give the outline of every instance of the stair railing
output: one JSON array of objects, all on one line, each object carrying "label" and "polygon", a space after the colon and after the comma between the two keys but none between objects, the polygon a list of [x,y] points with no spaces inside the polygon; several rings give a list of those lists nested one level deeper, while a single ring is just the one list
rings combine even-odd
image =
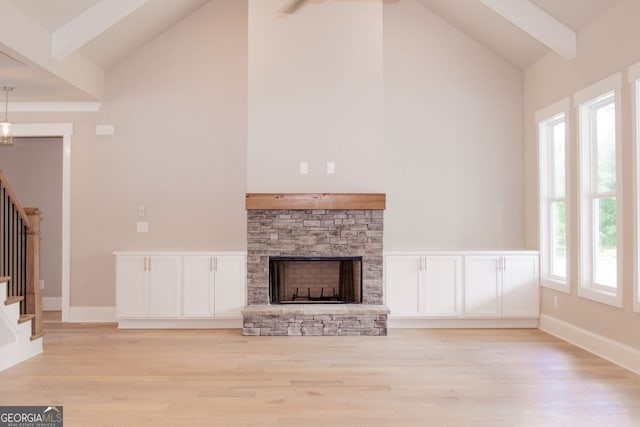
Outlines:
[{"label": "stair railing", "polygon": [[2,171],[0,169],[0,276],[10,277],[7,288],[7,298],[21,298],[20,307],[20,314],[32,317],[32,337],[42,336],[42,298],[39,283],[40,214],[37,208],[23,208]]}]

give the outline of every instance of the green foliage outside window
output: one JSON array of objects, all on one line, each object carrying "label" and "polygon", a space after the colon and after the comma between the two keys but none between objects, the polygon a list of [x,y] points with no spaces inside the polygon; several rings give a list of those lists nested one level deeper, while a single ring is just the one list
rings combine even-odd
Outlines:
[{"label": "green foliage outside window", "polygon": [[555,245],[558,253],[564,255],[566,251],[566,202],[556,202],[555,223],[554,231],[555,233]]},{"label": "green foliage outside window", "polygon": [[617,245],[616,224],[616,217],[617,211],[615,198],[604,198],[600,200],[599,221],[600,243],[603,249],[615,249]]}]

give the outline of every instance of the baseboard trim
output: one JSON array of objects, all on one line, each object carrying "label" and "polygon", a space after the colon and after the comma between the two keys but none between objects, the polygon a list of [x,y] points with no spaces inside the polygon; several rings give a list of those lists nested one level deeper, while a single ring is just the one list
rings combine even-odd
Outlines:
[{"label": "baseboard trim", "polygon": [[179,319],[118,319],[118,329],[237,329],[241,330],[243,326],[242,318],[232,319],[186,319],[183,318]]},{"label": "baseboard trim", "polygon": [[115,322],[115,315],[116,311],[115,307],[85,307],[71,306],[69,310],[68,322],[87,323],[94,323]]},{"label": "baseboard trim", "polygon": [[598,334],[553,317],[548,315],[542,314],[540,320],[540,324],[539,329],[590,352],[611,362],[640,375],[640,350]]},{"label": "baseboard trim", "polygon": [[538,328],[538,318],[508,319],[409,319],[391,318],[388,319],[388,325],[389,329],[417,328],[443,329],[466,328]]},{"label": "baseboard trim", "polygon": [[62,309],[62,298],[60,297],[42,297],[42,306],[43,311],[61,311]]},{"label": "baseboard trim", "polygon": [[19,345],[17,341],[6,343],[6,344],[0,347],[0,372],[9,368],[21,362],[20,356]]}]

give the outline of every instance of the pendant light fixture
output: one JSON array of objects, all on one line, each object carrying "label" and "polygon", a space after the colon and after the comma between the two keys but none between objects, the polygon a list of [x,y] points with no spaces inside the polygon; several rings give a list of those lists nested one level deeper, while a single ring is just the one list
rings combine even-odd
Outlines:
[{"label": "pendant light fixture", "polygon": [[8,107],[8,100],[9,92],[13,90],[15,87],[4,86],[2,90],[5,91],[5,115],[4,119],[0,124],[0,145],[13,145],[13,123],[9,122],[7,117]]}]

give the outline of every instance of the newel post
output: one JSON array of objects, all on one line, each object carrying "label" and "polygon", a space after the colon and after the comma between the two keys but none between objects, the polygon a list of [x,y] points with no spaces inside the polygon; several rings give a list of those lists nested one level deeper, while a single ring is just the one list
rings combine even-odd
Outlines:
[{"label": "newel post", "polygon": [[26,276],[27,281],[26,300],[27,313],[36,316],[32,321],[32,337],[37,337],[42,335],[42,297],[39,284],[40,270],[40,259],[39,255],[40,247],[40,227],[41,213],[38,208],[24,208],[29,220],[29,229],[27,233],[27,254],[26,265],[27,269]]}]

